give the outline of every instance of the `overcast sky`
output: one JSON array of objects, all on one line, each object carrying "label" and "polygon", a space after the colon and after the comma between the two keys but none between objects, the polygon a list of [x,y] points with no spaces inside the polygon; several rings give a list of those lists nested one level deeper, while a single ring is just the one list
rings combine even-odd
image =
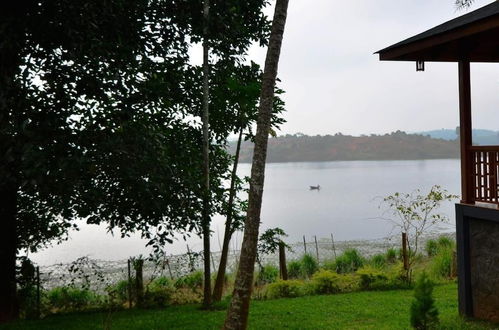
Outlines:
[{"label": "overcast sky", "polygon": [[[410,132],[444,128],[455,128],[458,124],[458,84],[456,63],[426,63],[426,72],[416,72],[414,62],[380,62],[374,52],[461,15],[466,14],[466,10],[457,11],[452,0],[350,0],[346,1],[326,0],[291,0],[290,4],[279,69],[280,85],[286,92],[285,98],[287,111],[285,115],[287,122],[282,128],[281,134],[301,132],[307,134],[330,134],[338,132],[353,135],[391,132],[399,129]],[[499,129],[499,64],[472,64],[472,71],[474,128]],[[254,47],[250,52],[251,59],[263,65],[265,50]],[[477,0],[470,10],[476,9],[492,1]]]}]

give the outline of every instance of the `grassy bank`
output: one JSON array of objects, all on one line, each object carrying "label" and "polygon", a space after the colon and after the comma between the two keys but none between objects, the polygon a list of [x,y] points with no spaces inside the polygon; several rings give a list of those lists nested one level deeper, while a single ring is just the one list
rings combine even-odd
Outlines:
[{"label": "grassy bank", "polygon": [[[381,291],[359,292],[332,295],[312,296],[284,299],[256,301],[252,302],[249,325],[251,329],[409,329],[409,310],[413,294],[412,290],[393,290],[391,291]],[[38,330],[51,329],[211,329],[219,329],[225,317],[225,310],[203,311],[192,305],[172,306],[162,310],[140,310],[71,314],[54,316],[38,321],[22,321],[1,326],[0,329],[34,329]],[[493,325],[480,322],[463,321],[457,315],[457,288],[455,284],[447,284],[436,287],[434,292],[440,315],[442,329],[494,329]]]}]

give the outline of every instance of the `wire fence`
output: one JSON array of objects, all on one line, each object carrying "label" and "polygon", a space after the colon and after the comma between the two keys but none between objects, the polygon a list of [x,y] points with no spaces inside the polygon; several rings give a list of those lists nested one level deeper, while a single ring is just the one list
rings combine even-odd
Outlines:
[{"label": "wire fence", "polygon": [[[73,286],[85,288],[98,292],[104,292],[107,286],[129,279],[129,272],[133,273],[133,269],[129,269],[130,263],[134,258],[126,260],[110,261],[91,259],[87,257],[82,257],[71,263],[40,266],[40,283],[43,289],[48,290],[56,287]],[[367,240],[335,241],[333,235],[329,237],[316,238],[316,236],[304,237],[302,242],[288,243],[289,249],[286,253],[287,261],[300,259],[304,254],[309,254],[322,263],[333,260],[347,249],[356,249],[365,257],[370,257],[376,254],[383,253],[390,248],[400,248],[401,242],[399,235],[379,239]],[[203,251],[189,251],[187,253],[176,255],[166,255],[152,259],[144,259],[143,268],[144,284],[156,278],[163,276],[173,279],[178,278],[203,268]],[[238,266],[240,250],[229,250],[226,273],[236,272]],[[279,261],[278,253],[259,257],[263,265],[268,264],[278,265]],[[211,253],[211,265],[213,274],[217,271],[220,261],[221,251]],[[437,235],[430,235],[423,238],[421,245],[428,239],[435,238]],[[453,236],[450,232],[447,236]]]}]

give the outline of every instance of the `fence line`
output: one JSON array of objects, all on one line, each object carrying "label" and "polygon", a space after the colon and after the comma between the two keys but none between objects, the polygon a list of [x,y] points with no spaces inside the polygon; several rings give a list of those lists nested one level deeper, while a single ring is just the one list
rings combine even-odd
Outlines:
[{"label": "fence line", "polygon": [[[96,291],[104,291],[107,286],[129,278],[129,260],[108,261],[91,259],[83,257],[70,264],[58,264],[40,267],[40,281],[44,289],[49,289],[61,286],[74,285],[78,287],[88,287]],[[389,248],[400,248],[400,242],[399,235],[380,239],[368,240],[335,241],[332,233],[331,237],[318,239],[315,235],[312,241],[307,241],[305,235],[302,242],[289,244],[290,250],[286,252],[287,261],[299,259],[305,254],[315,252],[315,257],[322,263],[333,259],[347,249],[356,248],[362,256],[369,257],[384,252]],[[155,262],[145,259],[143,264],[144,282],[146,283],[152,279],[162,276],[174,279],[190,273],[194,270],[202,270],[203,264],[202,251],[194,252],[188,246],[188,253],[182,254],[165,256]],[[235,272],[238,264],[240,250],[231,250],[228,256],[227,273]],[[278,253],[261,256],[262,263],[278,265],[279,261]],[[211,259],[214,274],[217,270],[220,260],[221,252],[211,252]],[[436,237],[428,235],[427,239]],[[75,263],[80,267],[75,267]]]}]

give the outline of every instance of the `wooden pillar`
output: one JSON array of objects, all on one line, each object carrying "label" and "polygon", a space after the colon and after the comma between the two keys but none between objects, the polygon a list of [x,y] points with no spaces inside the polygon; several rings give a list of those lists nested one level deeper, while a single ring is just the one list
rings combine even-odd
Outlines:
[{"label": "wooden pillar", "polygon": [[471,93],[470,70],[470,62],[467,60],[463,60],[458,63],[459,69],[459,96],[460,118],[460,139],[461,161],[461,203],[474,204],[474,194],[473,179],[472,175],[473,171],[472,155],[470,149],[472,142],[472,128],[471,105]]}]

